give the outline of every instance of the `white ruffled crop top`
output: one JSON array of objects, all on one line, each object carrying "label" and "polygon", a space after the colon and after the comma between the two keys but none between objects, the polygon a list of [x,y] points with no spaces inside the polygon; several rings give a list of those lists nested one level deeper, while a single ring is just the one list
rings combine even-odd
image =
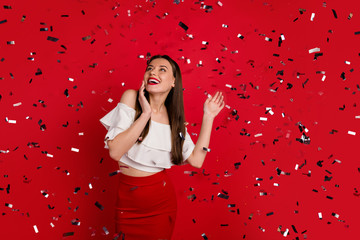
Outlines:
[{"label": "white ruffled crop top", "polygon": [[[151,120],[149,131],[147,135],[140,144],[135,144],[118,160],[132,167],[143,171],[152,172],[159,172],[165,169],[169,169],[173,164],[171,161],[171,132],[170,125],[159,123]],[[118,103],[116,107],[99,120],[108,131],[105,137],[105,148],[108,149],[107,140],[112,140],[120,133],[129,128],[134,121],[135,117],[135,110],[123,103]],[[195,146],[188,132],[186,130],[186,134],[182,153],[184,161],[190,156]]]}]

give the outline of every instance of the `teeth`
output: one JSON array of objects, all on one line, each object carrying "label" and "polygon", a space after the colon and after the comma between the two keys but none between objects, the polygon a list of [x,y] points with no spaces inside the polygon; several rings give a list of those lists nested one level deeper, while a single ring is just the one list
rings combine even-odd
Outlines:
[{"label": "teeth", "polygon": [[149,82],[149,83],[153,83],[158,84],[160,82],[154,79],[150,79]]}]

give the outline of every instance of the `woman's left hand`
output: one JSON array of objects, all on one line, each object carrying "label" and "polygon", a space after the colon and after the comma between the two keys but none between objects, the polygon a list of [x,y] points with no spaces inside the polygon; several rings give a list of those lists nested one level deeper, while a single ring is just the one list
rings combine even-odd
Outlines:
[{"label": "woman's left hand", "polygon": [[210,97],[205,101],[204,106],[204,114],[205,114],[213,118],[215,118],[223,108],[225,105],[224,101],[224,97],[221,92],[216,92],[216,94],[215,95]]}]

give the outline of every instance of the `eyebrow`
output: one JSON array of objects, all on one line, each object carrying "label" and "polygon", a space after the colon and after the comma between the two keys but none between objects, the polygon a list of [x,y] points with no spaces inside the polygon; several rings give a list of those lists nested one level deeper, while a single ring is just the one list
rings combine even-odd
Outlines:
[{"label": "eyebrow", "polygon": [[[167,66],[163,65],[160,65],[160,67],[164,67],[168,69]],[[152,65],[147,65],[150,66],[155,67]]]}]

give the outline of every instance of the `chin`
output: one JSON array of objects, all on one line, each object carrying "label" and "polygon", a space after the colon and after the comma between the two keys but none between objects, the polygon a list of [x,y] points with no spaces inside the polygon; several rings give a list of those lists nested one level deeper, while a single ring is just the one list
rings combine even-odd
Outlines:
[{"label": "chin", "polygon": [[157,88],[159,89],[150,88],[152,87],[148,88],[147,86],[146,91],[150,94],[158,94],[162,93],[163,94],[168,94],[170,90],[163,89]]}]

